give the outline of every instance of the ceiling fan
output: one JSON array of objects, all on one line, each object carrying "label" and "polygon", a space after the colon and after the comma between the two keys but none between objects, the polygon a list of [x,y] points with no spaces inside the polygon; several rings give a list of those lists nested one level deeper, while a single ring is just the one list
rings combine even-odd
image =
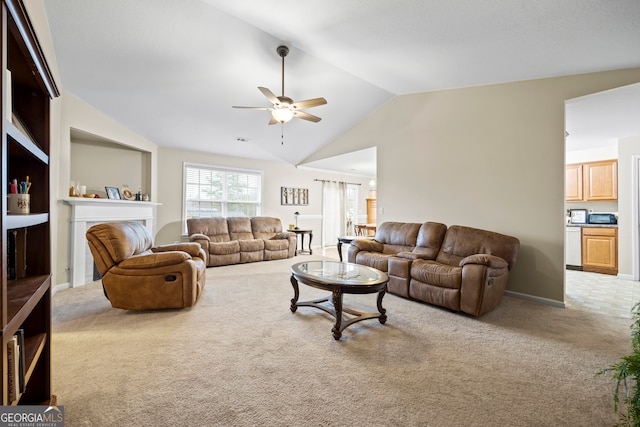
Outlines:
[{"label": "ceiling fan", "polygon": [[317,98],[296,102],[284,95],[284,59],[290,51],[287,46],[282,45],[277,48],[277,52],[282,59],[282,96],[276,96],[270,89],[263,87],[257,87],[263,94],[273,105],[272,107],[254,107],[232,106],[236,108],[271,111],[271,118],[268,124],[271,125],[278,123],[284,124],[294,117],[316,123],[320,121],[321,118],[300,110],[327,104],[327,101],[323,98]]}]

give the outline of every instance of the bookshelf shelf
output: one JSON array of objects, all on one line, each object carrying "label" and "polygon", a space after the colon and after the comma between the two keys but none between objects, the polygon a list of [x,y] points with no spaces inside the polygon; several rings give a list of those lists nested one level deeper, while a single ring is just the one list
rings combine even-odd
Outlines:
[{"label": "bookshelf shelf", "polygon": [[49,157],[32,141],[26,136],[11,122],[5,120],[5,124],[7,131],[7,135],[13,139],[17,143],[27,152],[32,154],[35,158],[39,159],[43,163],[48,164]]},{"label": "bookshelf shelf", "polygon": [[29,227],[41,224],[46,224],[49,220],[49,213],[33,213],[28,215],[7,215],[6,217],[8,230]]},{"label": "bookshelf shelf", "polygon": [[[49,148],[50,144],[50,101],[59,94],[39,44],[22,0],[1,0],[0,20],[2,77],[0,109],[2,113],[0,159],[2,163],[1,185],[2,207],[0,214],[2,270],[0,274],[0,315],[2,343],[2,385],[0,395],[2,405],[24,405],[47,404],[51,398],[51,285],[50,188]],[[25,180],[31,183],[30,214],[13,216],[7,212],[7,195],[12,179]]]}]

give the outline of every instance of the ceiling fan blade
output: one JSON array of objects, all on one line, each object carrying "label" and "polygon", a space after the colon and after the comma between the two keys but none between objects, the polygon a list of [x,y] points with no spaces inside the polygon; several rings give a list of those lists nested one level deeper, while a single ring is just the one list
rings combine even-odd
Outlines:
[{"label": "ceiling fan blade", "polygon": [[268,100],[274,104],[279,104],[280,102],[276,96],[268,88],[262,87],[258,87],[258,88]]},{"label": "ceiling fan blade", "polygon": [[272,115],[268,124],[269,125],[273,125],[277,123],[279,123]]},{"label": "ceiling fan blade", "polygon": [[273,110],[273,108],[271,107],[256,107],[238,106],[232,106],[232,108],[244,109],[261,110]]},{"label": "ceiling fan blade", "polygon": [[294,109],[305,109],[327,104],[327,103],[326,99],[322,98],[316,98],[312,99],[296,102],[290,106]]},{"label": "ceiling fan blade", "polygon": [[320,121],[322,119],[321,118],[302,111],[293,111],[294,117],[302,119],[316,123]]}]

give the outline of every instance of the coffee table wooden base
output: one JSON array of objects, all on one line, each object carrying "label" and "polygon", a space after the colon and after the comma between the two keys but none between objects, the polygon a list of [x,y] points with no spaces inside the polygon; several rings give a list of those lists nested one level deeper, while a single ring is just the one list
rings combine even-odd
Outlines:
[{"label": "coffee table wooden base", "polygon": [[[313,307],[322,310],[331,315],[335,318],[335,323],[332,329],[332,333],[335,340],[339,340],[344,329],[353,324],[364,320],[377,318],[382,325],[387,321],[386,309],[382,308],[382,301],[386,291],[386,285],[378,292],[377,303],[378,313],[359,311],[347,306],[343,306],[343,292],[339,287],[332,289],[332,295],[327,297],[309,301],[302,302],[298,302],[299,294],[298,281],[292,274],[291,281],[294,291],[294,296],[291,300],[290,310],[295,313],[298,307]],[[355,317],[350,318],[344,317],[344,312]]]}]

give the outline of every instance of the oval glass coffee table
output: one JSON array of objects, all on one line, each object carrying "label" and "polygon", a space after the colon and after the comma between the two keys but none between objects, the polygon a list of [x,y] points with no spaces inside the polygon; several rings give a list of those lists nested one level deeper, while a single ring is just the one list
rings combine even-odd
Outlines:
[{"label": "oval glass coffee table", "polygon": [[[333,261],[309,261],[295,264],[291,267],[291,281],[294,291],[294,296],[291,300],[290,311],[295,312],[299,306],[315,307],[332,315],[335,319],[335,324],[332,330],[334,339],[338,340],[342,335],[342,331],[351,324],[368,319],[378,318],[379,322],[383,324],[387,321],[386,311],[382,306],[382,300],[387,289],[388,277],[386,273],[373,268],[356,264]],[[371,294],[378,293],[377,300],[378,313],[368,312],[362,312],[343,305],[343,294]],[[310,301],[298,302],[299,294],[298,281],[309,286],[332,292],[331,296]],[[344,312],[354,317],[346,318]]]}]

